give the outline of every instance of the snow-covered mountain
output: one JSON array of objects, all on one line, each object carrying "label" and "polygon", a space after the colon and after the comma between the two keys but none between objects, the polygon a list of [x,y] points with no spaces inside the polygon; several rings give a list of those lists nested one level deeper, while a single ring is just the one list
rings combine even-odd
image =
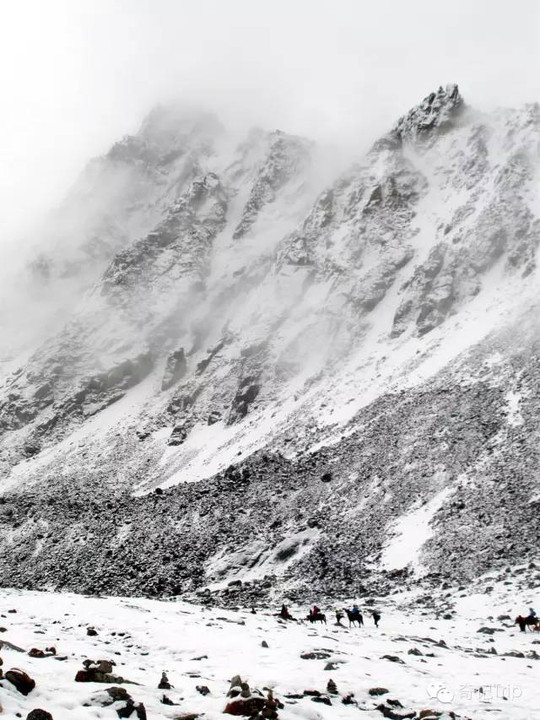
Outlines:
[{"label": "snow-covered mountain", "polygon": [[153,110],[137,135],[117,143],[104,158],[93,161],[43,232],[36,257],[6,299],[2,351],[5,370],[0,395],[2,583],[158,594],[219,590],[229,598],[256,597],[278,584],[301,596],[309,587],[330,595],[390,588],[392,582],[461,580],[527,555],[539,536],[539,308],[537,256],[540,239],[540,105],[484,114],[465,104],[456,85],[430,94],[375,143],[368,153],[335,179],[328,151],[298,136],[255,130],[239,142],[212,117],[177,106]]}]

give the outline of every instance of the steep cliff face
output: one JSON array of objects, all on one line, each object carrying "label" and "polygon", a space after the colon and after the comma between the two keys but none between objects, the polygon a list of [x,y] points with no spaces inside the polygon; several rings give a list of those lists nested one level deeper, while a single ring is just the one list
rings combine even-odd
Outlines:
[{"label": "steep cliff face", "polygon": [[[1,428],[17,432],[7,437],[9,464],[14,453],[32,451],[69,433],[77,424],[114,403],[158,366],[161,373],[166,356],[179,352],[179,342],[205,359],[196,347],[208,336],[221,332],[231,302],[241,302],[244,286],[256,283],[258,273],[266,271],[281,231],[293,226],[314,193],[310,185],[310,143],[283,133],[254,132],[232,153],[217,123],[208,118],[184,118],[179,110],[158,109],[149,116],[139,135],[116,144],[105,158],[93,162],[101,171],[87,191],[99,209],[91,213],[77,188],[65,203],[73,216],[81,202],[83,210],[78,234],[66,252],[63,238],[41,250],[39,261],[49,268],[45,280],[52,294],[51,315],[57,316],[55,290],[73,259],[71,305],[62,296],[63,327],[40,344],[34,354],[5,381],[9,390],[1,403]],[[103,231],[102,254],[91,258],[93,243],[88,226],[101,222],[104,201],[118,207],[114,222],[125,230],[121,240],[115,232]],[[106,177],[127,166],[138,175],[123,181],[123,197],[110,198]],[[247,267],[257,276],[247,281],[242,277],[249,254],[253,261]],[[140,191],[146,199],[132,204],[131,193]],[[136,227],[143,228],[141,238],[129,230]],[[86,187],[92,168],[84,174],[82,184]]]},{"label": "steep cliff face", "polygon": [[[434,92],[406,115],[343,175],[324,185],[323,153],[310,142],[285,133],[254,131],[236,145],[215,119],[176,107],[155,109],[136,136],[125,139],[92,165],[56,217],[40,248],[41,281],[53,297],[70,283],[59,321],[56,305],[44,303],[43,317],[54,317],[56,330],[35,346],[26,338],[3,380],[0,398],[3,505],[4,582],[77,584],[79,564],[87,568],[93,589],[164,592],[239,579],[258,581],[275,573],[290,586],[316,582],[327,594],[382,581],[379,571],[455,577],[475,574],[517,556],[519,548],[538,532],[536,434],[537,258],[540,235],[540,108],[536,105],[484,115],[466,105],[455,85]],[[110,569],[112,553],[134,568],[127,579]],[[110,546],[96,549],[94,538],[106,533]],[[532,500],[512,512],[521,490]],[[75,515],[78,529],[62,535]]]}]

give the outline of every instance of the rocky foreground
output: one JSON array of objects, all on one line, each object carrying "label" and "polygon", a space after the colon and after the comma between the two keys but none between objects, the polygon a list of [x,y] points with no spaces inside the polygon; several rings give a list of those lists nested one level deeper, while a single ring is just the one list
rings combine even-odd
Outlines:
[{"label": "rocky foreground", "polygon": [[[513,580],[497,583],[486,577],[475,587],[428,597],[406,592],[364,608],[365,627],[336,626],[333,608],[324,606],[328,624],[312,625],[304,619],[307,608],[289,606],[296,621],[283,622],[274,613],[279,607],[238,608],[226,610],[196,606],[177,601],[89,597],[52,593],[0,591],[2,676],[0,694],[4,716],[34,720],[104,718],[217,720],[227,714],[269,720],[352,720],[357,717],[423,720],[501,718],[516,720],[540,718],[540,694],[537,681],[540,656],[540,633],[521,633],[513,623],[514,615],[535,601],[535,592],[526,588],[531,567],[514,567]],[[375,627],[368,611],[375,606],[383,613],[379,629]]]}]

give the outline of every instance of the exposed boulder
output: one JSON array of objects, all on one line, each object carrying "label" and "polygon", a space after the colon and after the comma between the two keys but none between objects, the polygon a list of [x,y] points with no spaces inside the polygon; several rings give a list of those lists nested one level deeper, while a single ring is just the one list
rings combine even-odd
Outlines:
[{"label": "exposed boulder", "polygon": [[74,678],[76,682],[118,683],[127,682],[120,676],[114,675],[112,671],[115,664],[114,661],[103,660],[95,661],[87,659],[83,662],[84,670],[79,670]]},{"label": "exposed boulder", "polygon": [[327,685],[327,691],[329,694],[336,695],[338,692],[336,684],[332,679],[329,679]]},{"label": "exposed boulder", "polygon": [[168,439],[167,444],[171,446],[176,446],[180,445],[184,442],[188,435],[188,431],[185,425],[181,424],[174,427],[172,432]]},{"label": "exposed boulder", "polygon": [[50,647],[43,650],[36,648],[32,648],[28,653],[29,656],[35,658],[43,658],[47,657],[56,656],[56,650],[54,647]]},{"label": "exposed boulder", "polygon": [[89,702],[84,704],[87,706],[94,705],[101,707],[109,707],[113,705],[119,718],[129,718],[133,716],[139,720],[147,720],[147,716],[145,706],[139,702],[135,702],[125,688],[112,686],[101,692],[94,694]]},{"label": "exposed boulder", "polygon": [[272,690],[268,690],[265,698],[262,692],[256,689],[251,691],[248,683],[244,681],[238,675],[233,677],[226,697],[233,698],[227,703],[223,712],[227,714],[270,720],[277,720],[278,716],[278,708],[282,708],[283,704],[273,696]]},{"label": "exposed boulder", "polygon": [[396,710],[392,707],[390,707],[386,704],[379,704],[376,708],[384,717],[390,720],[407,720],[412,719],[416,717],[416,712],[414,711],[404,713]]},{"label": "exposed boulder", "polygon": [[34,689],[36,685],[35,681],[24,671],[16,668],[13,668],[5,673],[5,679],[15,686],[15,687],[22,695],[26,696]]}]

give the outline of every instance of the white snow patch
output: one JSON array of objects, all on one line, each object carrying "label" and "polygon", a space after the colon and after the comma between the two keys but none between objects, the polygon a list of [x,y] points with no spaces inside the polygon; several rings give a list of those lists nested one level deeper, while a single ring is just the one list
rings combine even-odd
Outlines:
[{"label": "white snow patch", "polygon": [[505,396],[507,404],[506,411],[508,424],[512,427],[517,427],[523,425],[524,420],[520,410],[520,403],[522,396],[521,392],[509,391]]},{"label": "white snow patch", "polygon": [[422,548],[432,535],[431,521],[434,515],[442,506],[448,497],[454,492],[454,488],[450,487],[442,490],[429,501],[403,516],[397,521],[391,531],[393,537],[384,549],[381,560],[381,567],[388,570],[399,569],[409,566],[418,571],[422,569],[420,558]]}]

